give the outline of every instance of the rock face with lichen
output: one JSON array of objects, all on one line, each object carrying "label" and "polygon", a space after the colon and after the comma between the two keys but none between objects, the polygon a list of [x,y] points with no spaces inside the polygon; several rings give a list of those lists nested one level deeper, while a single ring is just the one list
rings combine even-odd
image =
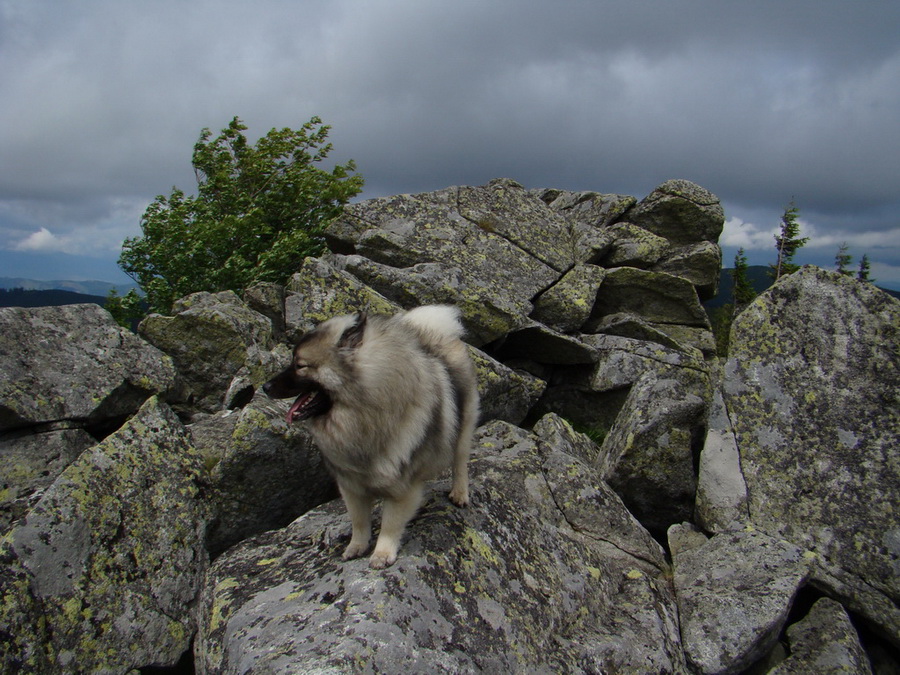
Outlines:
[{"label": "rock face with lichen", "polygon": [[577,672],[581,671],[684,672],[675,601],[662,548],[653,540],[591,467],[572,455],[565,443],[548,444],[540,435],[496,421],[480,428],[471,465],[475,509],[458,509],[446,502],[443,483],[410,527],[403,555],[391,569],[374,574],[363,559],[341,564],[339,556],[343,533],[341,508],[333,504],[312,511],[283,530],[262,535],[228,552],[212,569],[200,610],[205,619],[197,666],[200,673],[278,672]]},{"label": "rock face with lichen", "polygon": [[[189,660],[200,673],[380,672],[864,673],[900,667],[898,468],[898,302],[866,284],[809,267],[782,279],[735,320],[731,359],[720,363],[701,301],[715,294],[721,259],[717,241],[725,217],[715,195],[685,180],[667,181],[642,200],[623,195],[525,188],[505,178],[484,185],[370,200],[349,206],[326,232],[330,253],[301,261],[286,285],[261,284],[243,293],[199,293],[178,301],[173,317],[148,316],[136,337],[120,330],[98,309],[1,310],[0,457],[5,463],[0,505],[6,535],[0,546],[0,670],[121,673]],[[461,510],[450,505],[439,480],[407,531],[396,565],[374,572],[362,561],[340,562],[350,523],[305,429],[285,424],[288,402],[267,399],[260,385],[289,360],[289,344],[327,317],[362,310],[387,314],[434,301],[461,307],[482,400],[482,417],[471,462],[472,506]]]},{"label": "rock face with lichen", "polygon": [[174,663],[190,643],[196,624],[190,609],[208,564],[203,535],[208,518],[206,502],[200,498],[201,459],[188,442],[184,428],[168,407],[153,397],[120,429],[73,461],[46,491],[38,504],[9,532],[0,546],[0,586],[3,598],[1,659],[5,672],[120,672],[155,663]]}]

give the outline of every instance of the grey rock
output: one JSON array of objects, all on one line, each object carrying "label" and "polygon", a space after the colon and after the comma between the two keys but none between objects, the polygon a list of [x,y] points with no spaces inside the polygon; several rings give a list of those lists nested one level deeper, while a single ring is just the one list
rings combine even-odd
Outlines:
[{"label": "grey rock", "polygon": [[335,316],[365,311],[377,314],[394,314],[401,308],[347,272],[338,269],[327,260],[316,258],[306,258],[299,272],[293,275],[286,288],[285,315],[287,339],[294,343],[305,333],[313,329],[320,323]]},{"label": "grey rock", "polygon": [[[692,346],[681,344],[664,331],[669,330],[669,326],[663,326],[659,329],[636,314],[622,312],[605,316],[599,323],[593,325],[593,330],[597,333],[628,338],[645,342],[655,343],[671,349],[687,353],[694,357],[702,359],[704,355]],[[583,338],[587,342],[591,338]]]},{"label": "grey rock", "polygon": [[695,287],[701,300],[705,301],[713,298],[717,295],[722,264],[722,256],[721,249],[715,241],[703,241],[698,243],[677,247],[671,247],[651,270],[663,272],[689,280]]},{"label": "grey rock", "polygon": [[[632,385],[647,373],[657,370],[667,370],[671,367],[684,368],[706,372],[708,367],[695,350],[687,350],[670,341],[669,345],[661,344],[664,340],[657,337],[658,333],[650,326],[644,335],[652,340],[616,335],[583,335],[580,340],[595,351],[596,368],[589,373],[589,387],[595,391],[608,391]],[[635,333],[640,334],[638,327],[633,326]]]},{"label": "grey rock", "polygon": [[222,425],[232,431],[225,442],[224,451],[210,472],[208,482],[215,513],[207,533],[207,545],[212,555],[217,555],[227,548],[254,534],[285,526],[301,514],[337,496],[335,485],[308,433],[301,425],[288,425],[285,420],[290,400],[276,401],[259,392],[248,405]]},{"label": "grey rock", "polygon": [[175,372],[171,359],[118,325],[106,311],[93,303],[58,307],[24,308],[0,308],[0,409],[0,431],[64,420],[76,420],[83,424],[92,424],[133,414],[150,395],[166,391],[174,385]]},{"label": "grey rock", "polygon": [[532,256],[561,273],[573,265],[578,257],[575,251],[576,234],[563,217],[527,191],[518,183],[509,179],[495,179],[482,187],[459,187],[458,200],[459,213],[466,219],[484,230],[498,234]]},{"label": "grey rock", "polygon": [[[327,228],[326,233],[336,253],[356,253],[378,263],[398,268],[405,268],[422,263],[439,263],[462,271],[466,286],[494,288],[499,295],[506,294],[513,302],[526,302],[555,281],[559,272],[532,255],[497,230],[498,223],[471,221],[461,213],[460,192],[470,188],[449,188],[438,192],[368,200],[348,207],[341,216]],[[543,227],[541,223],[531,221],[515,224],[525,232],[532,226],[539,232]],[[488,185],[478,189],[488,193],[493,189]],[[468,203],[474,199],[472,193],[467,192]],[[547,216],[548,212],[542,212],[539,217]]]},{"label": "grey rock", "polygon": [[251,309],[271,319],[273,334],[277,338],[283,335],[285,328],[284,303],[285,289],[283,285],[269,282],[258,282],[245,290],[242,297],[247,306]]},{"label": "grey rock", "polygon": [[476,370],[477,383],[481,406],[481,421],[486,422],[492,420],[500,420],[515,424],[521,424],[546,388],[546,382],[522,370],[517,370],[509,367],[477,349],[470,347],[469,352]]},{"label": "grey rock", "polygon": [[63,428],[38,432],[32,431],[13,434],[0,438],[0,465],[4,468],[0,480],[0,534],[5,533],[13,523],[22,517],[37,503],[44,491],[57,477],[60,473],[86,449],[96,443],[95,439],[81,428]]},{"label": "grey rock", "polygon": [[819,557],[851,572],[895,602],[900,596],[900,492],[900,467],[895,450],[900,444],[900,351],[900,301],[866,283],[813,267],[806,267],[782,279],[748,306],[735,320],[724,391],[747,485],[750,517],[757,526],[814,551]]},{"label": "grey rock", "polygon": [[586,435],[575,430],[568,421],[556,414],[551,413],[541,417],[533,428],[533,432],[537,436],[551,448],[565,448],[567,453],[589,466],[596,465],[599,446]]},{"label": "grey rock", "polygon": [[632,386],[625,401],[601,447],[598,465],[603,476],[622,498],[632,513],[651,531],[661,534],[672,524],[692,519],[696,493],[695,449],[701,441],[711,394],[708,373],[703,370],[678,367],[650,369]]},{"label": "grey rock", "polygon": [[676,244],[691,244],[703,241],[716,242],[724,227],[724,212],[718,199],[712,193],[697,185],[686,180],[676,179],[667,181],[659,186],[650,194],[625,214],[625,219]]},{"label": "grey rock", "polygon": [[598,229],[602,229],[620,219],[627,210],[636,204],[636,200],[633,196],[614,194],[604,194],[590,191],[574,192],[552,189],[540,189],[531,192],[540,199],[559,212],[569,221],[587,224]]},{"label": "grey rock", "polygon": [[585,332],[595,332],[595,327],[608,315],[622,313],[636,314],[648,322],[663,324],[678,324],[709,329],[708,318],[700,303],[694,286],[687,280],[660,272],[654,272],[628,267],[610,269],[601,284],[590,322],[585,327]]},{"label": "grey rock", "polygon": [[739,452],[721,391],[718,387],[714,392],[709,412],[706,436],[700,458],[695,517],[697,523],[709,532],[719,533],[729,529],[734,522],[745,524],[750,521],[747,505],[747,488],[741,469]]},{"label": "grey rock", "polygon": [[259,536],[224,554],[213,566],[201,605],[202,627],[195,646],[198,673],[384,671],[419,673],[450,672],[685,672],[678,642],[678,621],[662,551],[607,488],[580,462],[557,448],[541,448],[529,432],[494,422],[479,431],[473,470],[473,508],[462,510],[450,506],[442,494],[431,496],[409,529],[397,563],[384,571],[370,571],[363,561],[339,562],[339,550],[347,529],[341,507],[333,503],[308,513],[284,530]]},{"label": "grey rock", "polygon": [[531,324],[509,333],[498,350],[503,359],[530,359],[540,363],[569,365],[578,364],[593,364],[597,359],[596,352],[576,337],[559,333],[539,323],[529,322]]},{"label": "grey rock", "polygon": [[839,603],[828,598],[822,598],[815,603],[806,618],[788,627],[787,632],[791,655],[776,668],[770,671],[769,675],[870,675],[872,671],[868,658],[847,613]]},{"label": "grey rock", "polygon": [[273,347],[272,324],[268,318],[251,309],[232,291],[217,293],[196,293],[177,301],[173,307],[174,316],[153,314],[144,319],[139,326],[139,334],[171,357],[186,388],[179,398],[193,407],[206,412],[215,412],[226,406],[226,393],[230,388],[234,375],[243,367],[253,374],[248,378],[259,386],[265,379],[267,369],[260,361],[260,349]]},{"label": "grey rock", "polygon": [[573,333],[581,329],[590,316],[596,299],[598,289],[607,272],[602,268],[594,265],[581,264],[572,268],[555,284],[542,293],[535,302],[531,317],[550,328],[563,333]]},{"label": "grey rock", "polygon": [[174,414],[155,397],[148,400],[130,421],[67,467],[29,513],[0,544],[0,594],[5,599],[0,606],[0,663],[4,672],[18,671],[67,674],[74,672],[122,673],[148,665],[174,665],[190,643],[195,626],[190,609],[199,591],[208,561],[202,540],[208,513],[199,493],[203,463]]},{"label": "grey rock", "polygon": [[631,223],[621,222],[610,227],[609,231],[613,238],[610,249],[599,261],[604,267],[635,267],[645,269],[654,265],[666,254],[670,247],[669,242],[665,239]]},{"label": "grey rock", "polygon": [[683,646],[689,662],[696,671],[705,675],[740,673],[766,654],[774,645],[786,621],[794,596],[807,578],[809,565],[801,548],[756,531],[748,530],[717,535],[701,545],[694,539],[685,545],[683,531],[676,530],[682,543],[673,547],[674,581],[678,602]]},{"label": "grey rock", "polygon": [[400,306],[410,308],[425,304],[454,304],[461,310],[469,341],[478,346],[497,340],[508,332],[525,324],[532,306],[528,299],[532,287],[499,289],[477,278],[477,271],[466,273],[461,268],[437,262],[420,263],[404,269],[399,269],[371,261],[361,256],[337,256],[330,258],[337,268],[347,271]]}]

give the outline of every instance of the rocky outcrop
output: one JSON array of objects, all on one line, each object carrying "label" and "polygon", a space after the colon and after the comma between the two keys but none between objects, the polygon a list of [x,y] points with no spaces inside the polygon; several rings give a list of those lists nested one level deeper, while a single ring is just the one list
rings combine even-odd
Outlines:
[{"label": "rocky outcrop", "polygon": [[203,535],[208,518],[206,502],[200,498],[202,463],[173,412],[153,397],[119,430],[85,452],[62,472],[38,503],[0,542],[0,595],[2,599],[0,658],[4,672],[125,672],[140,666],[174,664],[190,644],[196,624],[191,610],[208,564]]},{"label": "rocky outcrop", "polygon": [[[15,310],[7,332],[31,328],[62,336],[96,325],[76,340],[21,338],[17,345],[49,345],[43,357],[4,346],[14,363],[0,378],[4,393],[0,453],[15,460],[2,494],[8,533],[1,546],[0,657],[4,670],[119,672],[173,664],[192,641],[197,672],[607,672],[662,673],[865,672],[897,668],[900,645],[897,536],[896,409],[898,302],[865,284],[808,267],[784,279],[748,307],[735,323],[731,360],[720,364],[700,301],[716,289],[723,212],[714,196],[687,181],[667,181],[645,199],[599,193],[532,190],[506,180],[352,204],[327,230],[330,253],[301,261],[287,285],[260,284],[244,293],[199,294],[180,300],[172,317],[149,316],[136,337],[119,330],[97,309],[91,317]],[[381,572],[339,558],[350,527],[315,448],[302,428],[286,427],[286,404],[261,395],[259,385],[289,359],[289,344],[324,318],[351,311],[391,312],[429,302],[453,302],[462,308],[482,399],[482,418],[472,462],[472,506],[452,507],[439,480],[407,532],[397,564]],[[88,402],[76,383],[68,388],[55,352],[114,373],[90,373]],[[51,415],[32,392],[60,391]]]},{"label": "rocky outcrop", "polygon": [[42,493],[72,461],[132,415],[150,395],[169,391],[175,386],[176,372],[171,358],[117,325],[110,315],[97,305],[86,304],[58,307],[0,309],[0,463],[0,534],[38,502]]},{"label": "rocky outcrop", "polygon": [[900,410],[897,384],[900,380],[900,303],[873,286],[813,267],[806,267],[780,281],[745,310],[734,323],[730,356],[726,365],[724,395],[740,455],[750,520],[766,531],[790,540],[810,551],[821,563],[817,584],[834,589],[849,608],[886,627],[900,643],[900,610],[890,606],[900,600],[900,525],[895,514],[900,513],[900,463],[895,452],[900,445]]},{"label": "rocky outcrop", "polygon": [[408,531],[403,556],[386,572],[373,573],[363,562],[338,563],[345,537],[342,508],[332,504],[310,512],[283,530],[254,538],[223,555],[213,567],[201,607],[205,622],[198,636],[199,673],[288,672],[570,672],[611,670],[621,672],[684,672],[675,600],[666,576],[668,567],[662,550],[592,469],[574,456],[566,445],[547,445],[540,436],[498,421],[480,429],[471,466],[475,509],[457,509],[446,500],[447,484],[440,484]]}]

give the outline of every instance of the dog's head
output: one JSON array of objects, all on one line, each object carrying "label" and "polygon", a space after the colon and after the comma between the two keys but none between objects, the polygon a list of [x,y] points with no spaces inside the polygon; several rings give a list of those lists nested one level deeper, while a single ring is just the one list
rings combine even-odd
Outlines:
[{"label": "dog's head", "polygon": [[327,415],[341,395],[348,378],[352,376],[352,356],[363,341],[367,323],[367,315],[363,313],[330,319],[302,337],[295,347],[290,365],[263,385],[264,393],[273,398],[296,397],[287,414],[287,424],[316,418]]}]

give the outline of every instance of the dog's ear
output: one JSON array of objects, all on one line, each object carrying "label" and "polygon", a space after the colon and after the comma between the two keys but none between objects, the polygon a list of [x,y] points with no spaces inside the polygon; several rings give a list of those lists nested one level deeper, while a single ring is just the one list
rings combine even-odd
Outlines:
[{"label": "dog's ear", "polygon": [[358,313],[355,323],[346,329],[341,336],[338,343],[339,348],[355,349],[360,345],[363,339],[367,321],[367,312]]}]

